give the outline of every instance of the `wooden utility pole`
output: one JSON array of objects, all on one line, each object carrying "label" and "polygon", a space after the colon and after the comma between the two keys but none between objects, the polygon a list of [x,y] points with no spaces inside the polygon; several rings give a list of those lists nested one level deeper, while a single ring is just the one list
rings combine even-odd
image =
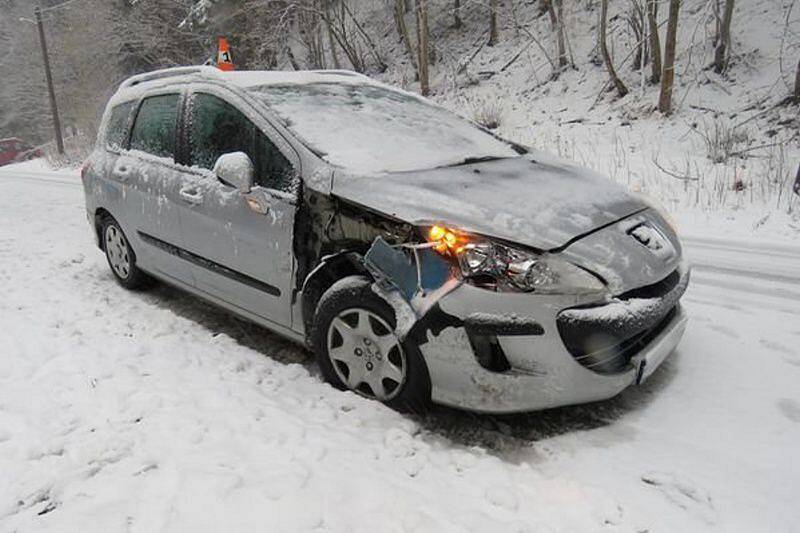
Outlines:
[{"label": "wooden utility pole", "polygon": [[46,80],[48,88],[49,98],[56,138],[56,144],[59,155],[64,155],[64,148],[60,122],[53,83],[46,42],[40,7],[36,6],[34,12],[36,21],[38,28],[40,42],[43,58]]}]

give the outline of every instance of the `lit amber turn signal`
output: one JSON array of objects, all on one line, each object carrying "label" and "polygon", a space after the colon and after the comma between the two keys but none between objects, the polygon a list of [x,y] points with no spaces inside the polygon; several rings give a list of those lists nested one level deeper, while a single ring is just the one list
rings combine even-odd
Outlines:
[{"label": "lit amber turn signal", "polygon": [[467,241],[463,238],[463,234],[461,237],[451,230],[441,226],[435,225],[430,228],[428,235],[428,239],[430,242],[435,243],[435,250],[440,253],[444,254],[448,251],[452,251],[456,253],[462,249],[464,244],[459,242],[460,240]]}]

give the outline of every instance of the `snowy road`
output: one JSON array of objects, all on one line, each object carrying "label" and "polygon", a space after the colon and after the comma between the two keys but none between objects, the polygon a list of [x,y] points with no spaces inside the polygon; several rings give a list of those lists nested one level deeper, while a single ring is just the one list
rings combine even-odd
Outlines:
[{"label": "snowy road", "polygon": [[0,168],[0,531],[196,531],[245,530],[288,531],[800,531],[800,508],[795,497],[800,487],[800,286],[800,246],[736,239],[686,238],[687,253],[695,265],[692,286],[684,299],[692,321],[680,348],[647,383],[607,402],[524,415],[489,418],[441,408],[423,419],[404,416],[321,383],[307,352],[166,286],[138,295],[119,289],[91,240],[75,175]]}]

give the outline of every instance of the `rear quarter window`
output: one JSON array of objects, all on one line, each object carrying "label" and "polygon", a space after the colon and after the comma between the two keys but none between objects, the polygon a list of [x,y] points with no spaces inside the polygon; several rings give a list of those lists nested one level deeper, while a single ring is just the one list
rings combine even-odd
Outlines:
[{"label": "rear quarter window", "polygon": [[149,97],[143,100],[137,115],[131,135],[130,149],[140,150],[161,157],[174,158],[175,146],[175,132],[179,98],[179,94],[170,94]]},{"label": "rear quarter window", "polygon": [[127,102],[116,106],[112,109],[105,136],[107,147],[115,150],[119,150],[124,148],[129,126],[130,117],[135,104],[135,102]]}]

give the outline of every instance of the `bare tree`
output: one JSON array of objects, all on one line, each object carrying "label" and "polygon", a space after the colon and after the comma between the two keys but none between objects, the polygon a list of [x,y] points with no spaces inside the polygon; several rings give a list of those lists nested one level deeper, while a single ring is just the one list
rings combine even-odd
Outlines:
[{"label": "bare tree", "polygon": [[373,57],[377,65],[381,70],[381,72],[386,71],[387,65],[378,51],[378,48],[368,33],[361,25],[353,12],[348,6],[346,0],[341,0],[340,3],[344,11],[346,11],[356,28],[362,39],[367,45],[369,52]]},{"label": "bare tree", "polygon": [[498,6],[499,0],[490,0],[490,18],[489,37],[488,46],[494,46],[498,41]]},{"label": "bare tree", "polygon": [[418,65],[413,47],[405,20],[405,5],[404,0],[395,0],[394,7],[394,13],[397,30],[399,35],[405,46],[406,50],[415,72],[417,79],[419,79],[419,72]]},{"label": "bare tree", "polygon": [[[380,53],[375,43],[359,22],[346,0],[339,0],[338,5],[332,6],[332,9],[325,9],[317,12],[324,20],[329,29],[329,33],[345,54],[353,69],[359,72],[364,72],[367,67],[367,55],[371,55],[379,69],[385,70],[387,66]],[[297,9],[298,5],[293,7]]]},{"label": "bare tree", "polygon": [[662,65],[661,60],[661,47],[659,33],[659,26],[657,21],[658,7],[659,0],[647,0],[648,6],[647,13],[649,29],[650,48],[651,58],[651,82],[656,83],[660,82]]},{"label": "bare tree", "polygon": [[608,0],[601,0],[601,13],[599,41],[601,52],[607,70],[611,80],[615,87],[620,97],[624,97],[628,93],[628,89],[618,76],[614,68],[608,49],[606,40],[607,26],[607,22]]},{"label": "bare tree", "polygon": [[719,27],[719,36],[716,45],[714,61],[714,70],[718,73],[724,73],[727,69],[730,52],[730,29],[734,4],[734,0],[725,0],[725,6],[723,15]]},{"label": "bare tree", "polygon": [[296,24],[298,37],[305,47],[307,51],[307,64],[315,69],[325,69],[325,59],[322,28],[321,20],[322,22],[321,12],[316,10],[298,10],[296,14]]},{"label": "bare tree", "polygon": [[796,72],[794,87],[794,99],[795,103],[800,103],[800,61],[798,61]]},{"label": "bare tree", "polygon": [[430,90],[429,85],[429,80],[428,63],[429,59],[428,42],[428,21],[426,0],[416,0],[416,16],[417,24],[419,77],[420,85],[420,91],[423,96],[427,96]]},{"label": "bare tree", "polygon": [[551,25],[551,29],[555,36],[558,67],[562,69],[568,65],[565,41],[565,36],[563,20],[563,0],[547,0],[546,3]]},{"label": "bare tree", "polygon": [[462,27],[462,21],[460,15],[460,0],[454,0],[453,9],[453,18],[454,16],[453,24],[453,28],[458,29]]},{"label": "bare tree", "polygon": [[658,108],[661,113],[668,115],[672,113],[672,105],[671,101],[674,79],[674,67],[678,20],[681,0],[670,0],[668,18],[663,68]]},{"label": "bare tree", "polygon": [[630,28],[634,35],[635,41],[635,45],[633,59],[633,70],[638,70],[644,67],[648,58],[647,54],[648,42],[646,38],[647,27],[646,6],[644,8],[639,4],[639,0],[630,0],[630,10],[626,18]]},{"label": "bare tree", "polygon": [[330,7],[332,0],[321,0],[324,4],[324,14],[323,18],[325,23],[327,32],[329,49],[333,65],[336,70],[341,68],[336,47],[335,39],[333,34],[333,30],[331,22]]}]

